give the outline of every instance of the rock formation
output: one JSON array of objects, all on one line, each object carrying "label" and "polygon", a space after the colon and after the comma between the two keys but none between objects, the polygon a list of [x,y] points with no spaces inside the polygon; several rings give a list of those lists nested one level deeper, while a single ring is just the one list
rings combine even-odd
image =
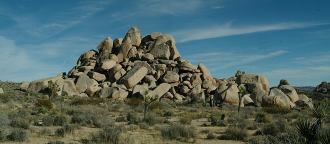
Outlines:
[{"label": "rock formation", "polygon": [[67,74],[63,74],[55,77],[34,81],[29,84],[23,82],[21,89],[34,92],[43,92],[47,91],[48,85],[48,81],[52,81],[56,83],[60,86],[60,90],[57,94],[71,96],[111,98],[114,100],[122,101],[131,97],[144,97],[146,95],[159,98],[169,98],[176,102],[188,101],[189,102],[210,100],[210,105],[219,105],[223,103],[227,103],[237,105],[276,106],[288,108],[293,108],[297,101],[307,102],[308,98],[298,95],[293,87],[289,86],[287,81],[281,81],[279,87],[270,89],[269,83],[266,77],[242,72],[238,72],[235,76],[228,79],[218,80],[212,77],[205,65],[200,64],[196,67],[188,61],[182,58],[176,46],[175,40],[172,35],[154,32],[142,38],[140,31],[137,27],[131,27],[123,38],[117,38],[113,40],[110,36],[106,38],[97,46],[97,50],[90,50],[82,54],[79,58],[76,65]]}]

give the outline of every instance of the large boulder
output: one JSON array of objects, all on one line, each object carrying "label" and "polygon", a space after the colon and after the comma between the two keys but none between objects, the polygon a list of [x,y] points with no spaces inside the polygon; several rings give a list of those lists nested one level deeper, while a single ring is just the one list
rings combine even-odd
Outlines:
[{"label": "large boulder", "polygon": [[255,84],[260,83],[262,87],[262,88],[267,94],[269,91],[269,83],[268,79],[264,76],[257,75],[253,74],[246,74],[245,73],[237,75],[236,83],[241,84]]},{"label": "large boulder", "polygon": [[115,66],[116,65],[116,61],[112,59],[106,59],[108,60],[104,60],[101,64],[101,69],[105,71],[109,70]]},{"label": "large boulder", "polygon": [[22,82],[19,88],[21,91],[27,91],[30,83],[28,82]]},{"label": "large boulder", "polygon": [[125,39],[125,42],[124,40],[119,49],[119,51],[117,56],[118,58],[118,62],[120,62],[124,61],[125,57],[126,59],[129,52],[132,47],[132,43],[129,37]]},{"label": "large boulder", "polygon": [[179,75],[175,72],[171,71],[167,71],[165,75],[164,75],[162,79],[164,81],[162,82],[168,83],[172,83],[180,81],[179,80]]},{"label": "large boulder", "polygon": [[330,93],[330,83],[327,82],[323,82],[317,86],[314,90],[316,92],[325,94]]},{"label": "large boulder", "polygon": [[299,100],[295,102],[297,106],[301,107],[305,107],[306,106],[312,109],[314,108],[314,106],[311,98],[308,97],[304,94],[299,94]]},{"label": "large boulder", "polygon": [[161,59],[169,59],[171,54],[170,52],[170,48],[167,44],[163,43],[163,44],[158,45],[153,48],[150,52],[150,55],[151,53],[154,57],[154,58],[158,59],[156,58]]},{"label": "large boulder", "polygon": [[234,105],[238,105],[239,103],[239,90],[237,85],[235,84],[231,84],[227,83],[229,84],[223,84],[218,87],[215,94],[214,99],[216,99],[216,101],[224,102],[230,104]]},{"label": "large boulder", "polygon": [[295,105],[295,104],[291,102],[291,101],[288,96],[279,89],[277,88],[272,88],[268,96],[264,96],[263,98],[262,105],[264,106],[277,107],[285,109],[290,109],[296,106]]},{"label": "large boulder", "polygon": [[89,78],[86,74],[83,74],[79,76],[76,82],[76,87],[79,93],[84,93],[87,89],[89,87],[94,84],[95,84],[93,80]]},{"label": "large boulder", "polygon": [[129,39],[130,40],[132,45],[138,47],[140,45],[141,41],[141,35],[140,30],[136,27],[131,27],[126,34],[123,40],[123,43]]},{"label": "large boulder", "polygon": [[145,76],[147,75],[148,71],[148,69],[146,67],[138,65],[134,66],[131,70],[127,72],[125,76],[121,78],[120,83],[126,84],[124,85],[128,88],[132,88],[133,87],[141,81],[144,77]]},{"label": "large boulder", "polygon": [[103,82],[102,81],[106,80],[106,76],[103,74],[96,72],[89,72],[88,74],[90,78],[91,78],[99,82]]},{"label": "large boulder", "polygon": [[120,88],[115,88],[113,91],[112,95],[111,96],[112,99],[118,101],[123,101],[127,98],[128,94],[129,93],[125,90]]},{"label": "large boulder", "polygon": [[102,98],[106,98],[111,97],[113,92],[115,88],[113,87],[104,87],[97,93],[98,97]]},{"label": "large boulder", "polygon": [[99,51],[99,61],[102,62],[103,60],[110,59],[110,55],[112,51],[113,45],[113,39],[112,41],[111,37],[108,37],[106,38],[99,44],[97,48]]},{"label": "large boulder", "polygon": [[160,98],[167,92],[171,89],[171,85],[166,83],[162,83],[160,84],[153,90],[147,94],[147,97]]},{"label": "large boulder", "polygon": [[32,81],[29,85],[28,89],[26,89],[30,92],[39,93],[47,93],[48,91],[48,82],[51,81],[54,83],[59,80],[63,80],[62,75],[58,75],[58,76],[47,78],[39,80]]},{"label": "large boulder", "polygon": [[71,79],[66,79],[64,80],[63,81],[61,86],[60,86],[62,91],[62,95],[72,96],[76,96],[80,94],[79,93],[77,89],[73,80]]},{"label": "large boulder", "polygon": [[247,105],[254,104],[254,101],[250,98],[250,94],[248,94],[244,95],[241,99],[241,107],[243,107]]},{"label": "large boulder", "polygon": [[0,94],[4,94],[4,92],[2,88],[0,88]]},{"label": "large boulder", "polygon": [[294,103],[299,100],[299,97],[294,87],[293,87],[289,85],[282,85],[278,88],[284,93],[288,96],[293,103]]}]

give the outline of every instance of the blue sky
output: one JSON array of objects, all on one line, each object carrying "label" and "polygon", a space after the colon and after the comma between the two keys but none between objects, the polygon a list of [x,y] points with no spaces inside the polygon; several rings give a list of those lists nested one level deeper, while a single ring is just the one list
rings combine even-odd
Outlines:
[{"label": "blue sky", "polygon": [[107,36],[114,38],[123,37],[130,26],[139,26],[143,35],[156,31],[174,35],[177,41],[177,46],[182,56],[195,64],[204,63],[215,77],[222,78],[232,76],[239,69],[251,73],[256,73],[266,75],[272,85],[276,85],[281,78],[287,79],[294,85],[302,86],[315,85],[323,81],[330,81],[330,1],[326,0],[313,1],[309,0],[162,0],[133,0],[129,1],[109,0],[58,0],[54,1],[34,0],[1,0],[0,5],[0,80],[22,81],[38,79],[54,75],[60,72],[71,70],[80,54],[90,49],[95,49],[98,43]]}]

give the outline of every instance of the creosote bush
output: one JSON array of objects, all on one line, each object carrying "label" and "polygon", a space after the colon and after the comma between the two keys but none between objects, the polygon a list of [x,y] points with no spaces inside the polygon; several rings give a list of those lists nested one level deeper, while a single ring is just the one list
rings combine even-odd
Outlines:
[{"label": "creosote bush", "polygon": [[10,123],[10,126],[13,127],[18,128],[29,129],[30,125],[30,123],[26,120],[19,118],[15,118],[17,119],[13,119]]}]

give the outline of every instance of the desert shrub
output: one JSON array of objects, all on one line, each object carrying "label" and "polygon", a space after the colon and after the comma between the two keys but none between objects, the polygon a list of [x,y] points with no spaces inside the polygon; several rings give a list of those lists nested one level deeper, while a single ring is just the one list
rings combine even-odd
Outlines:
[{"label": "desert shrub", "polygon": [[330,129],[325,129],[327,130],[323,130],[320,132],[319,139],[320,143],[323,144],[330,144]]},{"label": "desert shrub", "polygon": [[148,129],[149,128],[149,124],[145,123],[139,123],[139,127],[142,129]]},{"label": "desert shrub", "polygon": [[227,140],[243,140],[243,141],[247,139],[248,135],[248,133],[246,129],[242,129],[237,127],[231,127],[227,128],[224,134],[218,137],[218,139]]},{"label": "desert shrub", "polygon": [[290,132],[288,133],[275,136],[269,135],[262,135],[254,137],[248,140],[248,143],[251,144],[305,144],[306,142],[297,135],[293,131],[293,133]]},{"label": "desert shrub", "polygon": [[180,118],[180,123],[183,124],[191,124],[192,120],[192,118],[186,115]]},{"label": "desert shrub", "polygon": [[58,128],[57,130],[56,128],[55,135],[59,137],[64,137],[65,136],[65,132],[64,128]]},{"label": "desert shrub", "polygon": [[27,139],[27,135],[25,131],[21,129],[14,129],[8,136],[7,134],[7,139],[11,141],[18,141],[22,142],[26,140]]},{"label": "desert shrub", "polygon": [[186,141],[190,139],[194,139],[196,136],[196,131],[194,127],[186,125],[178,124],[174,124],[168,127],[165,127],[161,128],[161,134],[164,138],[173,139],[182,139]]},{"label": "desert shrub", "polygon": [[60,141],[52,141],[50,142],[46,143],[48,144],[66,144],[64,142]]},{"label": "desert shrub", "polygon": [[284,132],[288,129],[288,126],[286,122],[281,120],[280,121],[276,121],[276,122],[264,125],[261,129],[256,132],[257,135],[270,135],[275,136],[280,134]]},{"label": "desert shrub", "polygon": [[56,126],[62,126],[67,123],[67,117],[62,115],[58,115],[54,117],[53,125]]},{"label": "desert shrub", "polygon": [[98,121],[100,120],[98,116],[97,118],[94,114],[84,113],[76,113],[72,115],[71,119],[71,123],[75,124],[79,124],[85,126],[89,125],[93,125],[97,127],[100,127],[101,125],[102,124]]},{"label": "desert shrub", "polygon": [[97,134],[92,136],[92,140],[90,141],[97,143],[101,143],[114,144],[118,144],[120,139],[120,135],[122,134],[123,130],[119,127],[113,126],[109,126],[111,127],[105,127],[102,131]]},{"label": "desert shrub", "polygon": [[126,116],[118,116],[120,117],[116,117],[115,121],[118,122],[126,122],[127,121],[126,117],[127,118]]},{"label": "desert shrub", "polygon": [[7,114],[3,113],[0,113],[0,128],[6,126],[10,124],[10,121]]},{"label": "desert shrub", "polygon": [[54,117],[52,115],[48,115],[42,118],[42,125],[46,126],[50,126],[53,125],[54,121]]},{"label": "desert shrub", "polygon": [[30,125],[29,121],[24,119],[18,118],[16,119],[14,119],[10,122],[10,126],[13,127],[18,128],[29,129]]},{"label": "desert shrub", "polygon": [[38,107],[43,107],[48,109],[52,109],[53,107],[53,103],[48,99],[38,99],[36,103],[34,104]]},{"label": "desert shrub", "polygon": [[72,100],[70,104],[73,105],[97,105],[104,102],[104,100],[100,98],[91,98],[87,97],[89,98],[76,98]]},{"label": "desert shrub", "polygon": [[142,120],[145,122],[149,125],[151,126],[157,124],[155,123],[160,123],[161,122],[160,118],[159,118],[153,113],[148,113],[144,119]]},{"label": "desert shrub", "polygon": [[272,116],[268,114],[264,113],[257,113],[255,119],[256,122],[261,123],[267,123],[272,122]]},{"label": "desert shrub", "polygon": [[291,112],[291,110],[287,108],[275,107],[264,107],[261,109],[265,112],[272,114],[286,114]]},{"label": "desert shrub", "polygon": [[215,139],[216,137],[217,136],[213,133],[208,133],[207,138],[208,139]]},{"label": "desert shrub", "polygon": [[0,141],[1,141],[5,140],[6,136],[5,131],[2,129],[0,129]]},{"label": "desert shrub", "polygon": [[137,123],[141,122],[141,120],[137,114],[135,113],[128,113],[127,115],[127,119],[130,125],[131,124],[139,124]]},{"label": "desert shrub", "polygon": [[225,121],[224,123],[225,115],[226,114],[219,114],[215,115],[211,115],[210,119],[209,117],[209,121],[210,121],[212,126],[225,126]]},{"label": "desert shrub", "polygon": [[79,125],[66,124],[61,128],[63,128],[65,133],[68,133],[72,134],[75,130],[79,128]]},{"label": "desert shrub", "polygon": [[170,110],[166,110],[163,115],[165,117],[170,117],[174,115],[174,112]]}]

